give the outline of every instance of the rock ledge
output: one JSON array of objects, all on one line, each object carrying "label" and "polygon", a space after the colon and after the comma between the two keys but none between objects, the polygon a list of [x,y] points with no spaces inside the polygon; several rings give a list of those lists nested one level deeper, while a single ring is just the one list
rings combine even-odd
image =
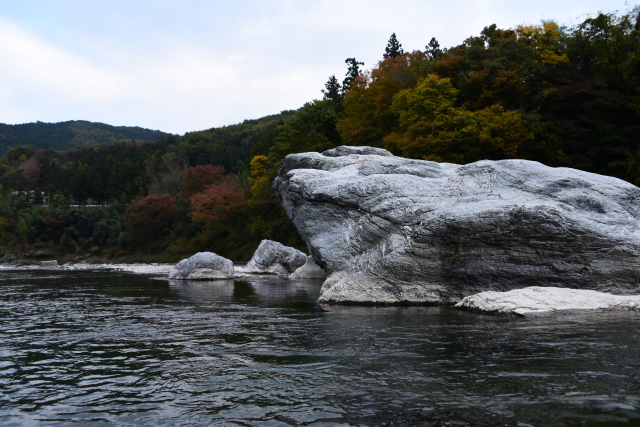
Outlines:
[{"label": "rock ledge", "polygon": [[589,290],[584,290],[550,287],[529,287],[505,292],[484,292],[464,298],[456,307],[482,311],[487,312],[515,314],[529,317],[544,316],[556,313],[570,313],[594,310],[615,310],[640,311],[640,296],[620,296]]}]

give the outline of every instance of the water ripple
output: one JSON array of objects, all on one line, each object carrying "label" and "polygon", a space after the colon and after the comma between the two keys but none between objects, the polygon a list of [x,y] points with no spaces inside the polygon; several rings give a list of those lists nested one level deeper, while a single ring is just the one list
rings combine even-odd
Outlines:
[{"label": "water ripple", "polygon": [[339,425],[574,425],[584,422],[594,425],[636,425],[640,423],[640,338],[638,313],[599,314],[536,319],[520,319],[461,312],[445,307],[329,307],[315,304],[320,285],[318,281],[290,281],[272,277],[213,282],[166,282],[119,272],[96,271],[3,270],[0,280],[0,425],[72,424],[107,425],[240,425],[244,426]]}]

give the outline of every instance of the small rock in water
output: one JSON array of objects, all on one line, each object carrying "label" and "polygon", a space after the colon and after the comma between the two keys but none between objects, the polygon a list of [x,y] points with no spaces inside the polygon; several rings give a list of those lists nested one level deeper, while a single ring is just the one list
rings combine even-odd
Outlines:
[{"label": "small rock in water", "polygon": [[41,261],[41,266],[44,267],[57,267],[58,265],[58,264],[57,260],[49,260],[45,261]]},{"label": "small rock in water", "polygon": [[253,256],[244,268],[244,271],[248,273],[267,273],[285,275],[289,275],[305,264],[307,257],[304,253],[294,248],[288,247],[278,242],[263,239]]},{"label": "small rock in water", "polygon": [[171,270],[168,275],[169,279],[201,280],[222,279],[234,278],[234,269],[232,261],[211,252],[199,252],[191,257],[183,260],[178,263],[175,269]]},{"label": "small rock in water", "polygon": [[552,287],[530,287],[506,292],[497,292],[489,291],[466,297],[454,307],[499,313],[511,313],[526,316],[542,316],[560,312],[578,312],[588,310],[640,310],[640,295],[622,296],[588,290],[572,289]]}]

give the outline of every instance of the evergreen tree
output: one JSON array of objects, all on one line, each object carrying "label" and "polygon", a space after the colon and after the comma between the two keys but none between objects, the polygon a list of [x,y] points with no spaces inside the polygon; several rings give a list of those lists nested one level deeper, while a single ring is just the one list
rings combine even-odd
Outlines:
[{"label": "evergreen tree", "polygon": [[435,37],[432,37],[432,38],[429,43],[425,46],[427,57],[432,60],[436,59],[442,55],[443,54],[443,50],[441,49],[439,44]]},{"label": "evergreen tree", "polygon": [[355,80],[359,76],[360,72],[359,66],[365,64],[363,62],[359,62],[354,58],[347,58],[344,62],[348,64],[348,70],[345,78],[342,85],[342,91],[343,95],[347,93],[351,88]]},{"label": "evergreen tree", "polygon": [[402,46],[397,39],[395,33],[393,33],[390,38],[386,47],[383,56],[384,59],[391,58],[395,58],[404,54]]},{"label": "evergreen tree", "polygon": [[322,90],[323,95],[324,93],[323,99],[327,100],[331,100],[336,108],[338,108],[341,106],[343,99],[342,88],[334,74],[329,79],[325,85],[326,90]]}]

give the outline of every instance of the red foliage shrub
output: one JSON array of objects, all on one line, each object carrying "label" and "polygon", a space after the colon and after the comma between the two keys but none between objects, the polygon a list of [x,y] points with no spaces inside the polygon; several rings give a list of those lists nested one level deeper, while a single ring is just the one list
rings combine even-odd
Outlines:
[{"label": "red foliage shrub", "polygon": [[167,230],[171,223],[176,220],[178,212],[177,205],[175,199],[168,194],[160,195],[154,194],[146,197],[138,201],[134,201],[129,205],[125,214],[125,224],[127,231],[145,239],[152,239],[156,237]]},{"label": "red foliage shrub", "polygon": [[202,192],[194,195],[191,199],[192,217],[194,222],[198,222],[207,227],[215,223],[229,219],[235,211],[243,206],[247,203],[244,190],[240,185],[236,183],[234,175],[226,175],[220,183],[208,187]]},{"label": "red foliage shrub", "polygon": [[184,199],[189,199],[194,195],[203,191],[209,186],[216,184],[222,181],[225,170],[223,166],[204,165],[192,167],[186,170],[183,176],[183,182],[184,186],[183,195]]},{"label": "red foliage shrub", "polygon": [[19,167],[22,173],[23,177],[25,181],[29,186],[33,188],[37,184],[40,174],[40,166],[38,161],[35,156],[34,156],[29,159],[21,164]]}]

